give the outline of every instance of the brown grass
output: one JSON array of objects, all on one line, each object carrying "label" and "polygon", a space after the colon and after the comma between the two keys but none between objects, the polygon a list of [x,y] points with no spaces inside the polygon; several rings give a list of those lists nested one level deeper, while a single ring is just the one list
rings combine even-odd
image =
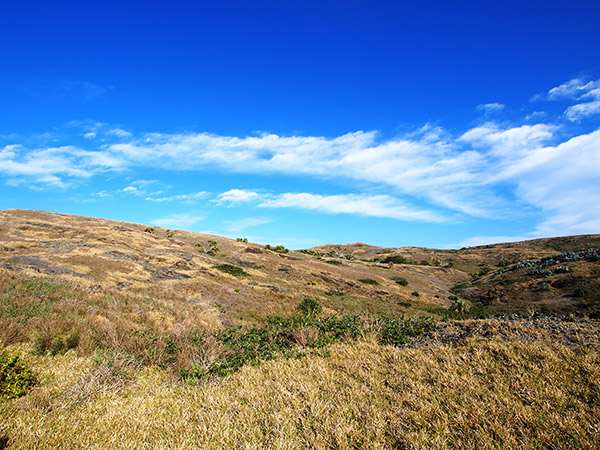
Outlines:
[{"label": "brown grass", "polygon": [[442,346],[423,349],[401,349],[380,346],[371,341],[333,346],[330,357],[310,356],[300,360],[275,360],[256,367],[248,367],[223,380],[206,382],[199,386],[189,386],[172,378],[168,372],[157,368],[135,369],[120,361],[115,368],[69,353],[63,356],[26,357],[41,376],[42,384],[26,397],[0,404],[0,434],[10,438],[10,448],[318,448],[499,449],[514,448],[592,449],[600,447],[600,357],[597,349],[571,349],[548,342],[522,343],[511,341],[469,339],[463,347]]}]

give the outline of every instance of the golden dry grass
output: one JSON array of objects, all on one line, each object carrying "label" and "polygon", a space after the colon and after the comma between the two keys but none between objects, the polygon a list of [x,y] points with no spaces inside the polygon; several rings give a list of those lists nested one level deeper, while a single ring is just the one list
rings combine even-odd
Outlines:
[{"label": "golden dry grass", "polygon": [[384,348],[371,341],[335,345],[329,357],[310,356],[299,360],[275,360],[256,367],[247,367],[227,378],[191,386],[173,378],[167,371],[155,368],[136,369],[122,362],[112,366],[70,353],[54,357],[33,357],[24,346],[13,348],[22,351],[41,377],[41,385],[23,398],[0,404],[0,433],[9,439],[10,449],[91,448],[193,448],[296,449],[300,448],[513,449],[595,449],[600,447],[600,356],[597,349],[573,349],[545,341],[527,344],[513,341],[469,339],[464,346],[440,346],[418,349]]}]

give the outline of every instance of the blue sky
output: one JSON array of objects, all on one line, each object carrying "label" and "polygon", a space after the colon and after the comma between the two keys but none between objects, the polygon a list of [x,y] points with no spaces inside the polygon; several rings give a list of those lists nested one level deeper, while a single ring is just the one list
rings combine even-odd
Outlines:
[{"label": "blue sky", "polygon": [[0,41],[0,208],[36,209],[143,223],[303,248],[325,243],[366,242],[374,245],[452,247],[573,234],[600,233],[600,5],[597,1],[463,2],[293,1],[253,2],[4,2]]}]

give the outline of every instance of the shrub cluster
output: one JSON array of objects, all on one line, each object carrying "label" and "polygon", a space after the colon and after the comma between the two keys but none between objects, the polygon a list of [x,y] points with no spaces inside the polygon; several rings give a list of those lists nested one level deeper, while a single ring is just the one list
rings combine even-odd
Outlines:
[{"label": "shrub cluster", "polygon": [[225,273],[227,273],[234,276],[250,276],[250,274],[245,271],[241,268],[238,267],[230,264],[220,264],[222,265],[218,265],[212,266],[215,268]]},{"label": "shrub cluster", "polygon": [[318,251],[309,249],[300,249],[299,252],[313,256],[320,257],[323,255]]},{"label": "shrub cluster", "polygon": [[240,328],[230,327],[216,333],[215,337],[221,348],[218,358],[206,368],[194,368],[181,371],[182,378],[199,379],[212,376],[225,376],[238,370],[245,365],[255,365],[278,356],[289,358],[303,357],[307,351],[315,351],[344,340],[355,339],[369,334],[375,336],[380,345],[390,345],[399,346],[407,343],[409,337],[418,335],[431,331],[436,324],[432,318],[381,317],[374,319],[366,319],[358,315],[318,317],[322,309],[318,300],[306,298],[297,306],[297,314],[290,316],[271,316],[266,318],[263,325],[244,330]]},{"label": "shrub cluster", "polygon": [[31,370],[18,356],[9,354],[4,350],[0,350],[0,399],[6,399],[19,397],[25,394],[29,388],[36,384],[36,379]]},{"label": "shrub cluster", "polygon": [[401,286],[406,286],[408,285],[408,281],[404,278],[400,277],[393,277],[391,279]]},{"label": "shrub cluster", "polygon": [[270,250],[275,252],[284,254],[289,252],[289,249],[285,248],[283,245],[279,245],[275,246],[274,247],[269,244],[268,244],[263,247],[267,250]]},{"label": "shrub cluster", "polygon": [[363,278],[365,279],[358,279],[358,281],[365,284],[374,285],[379,285],[379,282],[376,280],[368,278]]}]

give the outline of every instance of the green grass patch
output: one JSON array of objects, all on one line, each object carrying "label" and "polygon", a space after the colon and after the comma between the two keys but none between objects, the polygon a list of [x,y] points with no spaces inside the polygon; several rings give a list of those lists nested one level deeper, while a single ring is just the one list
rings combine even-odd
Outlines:
[{"label": "green grass patch", "polygon": [[406,286],[408,285],[408,281],[404,278],[400,277],[392,277],[391,279],[401,286]]},{"label": "green grass patch", "polygon": [[363,278],[365,279],[358,279],[358,281],[365,284],[374,285],[379,285],[379,282],[376,280],[368,278]]},{"label": "green grass patch", "polygon": [[241,268],[230,264],[219,264],[221,265],[217,265],[213,266],[213,267],[222,272],[229,274],[233,276],[250,276],[250,274],[245,271]]},{"label": "green grass patch", "polygon": [[0,349],[0,399],[7,399],[19,397],[25,394],[27,390],[37,383],[36,378],[27,364],[15,355],[11,355],[4,350]]},{"label": "green grass patch", "polygon": [[323,261],[329,264],[339,266],[343,265],[342,261],[338,260],[325,260]]},{"label": "green grass patch", "polygon": [[370,334],[375,336],[381,345],[402,345],[408,342],[409,337],[429,332],[435,324],[433,318],[406,318],[402,316],[384,316],[376,318],[367,318],[357,315],[319,317],[321,306],[317,299],[306,298],[298,305],[296,314],[289,316],[270,316],[263,320],[263,324],[245,330],[239,327],[229,327],[213,334],[220,348],[218,356],[207,368],[193,368],[181,371],[181,376],[191,381],[214,376],[226,376],[246,365],[256,365],[263,361],[280,356],[287,358],[299,358],[310,352],[322,353],[331,344],[342,341],[356,339]]}]

